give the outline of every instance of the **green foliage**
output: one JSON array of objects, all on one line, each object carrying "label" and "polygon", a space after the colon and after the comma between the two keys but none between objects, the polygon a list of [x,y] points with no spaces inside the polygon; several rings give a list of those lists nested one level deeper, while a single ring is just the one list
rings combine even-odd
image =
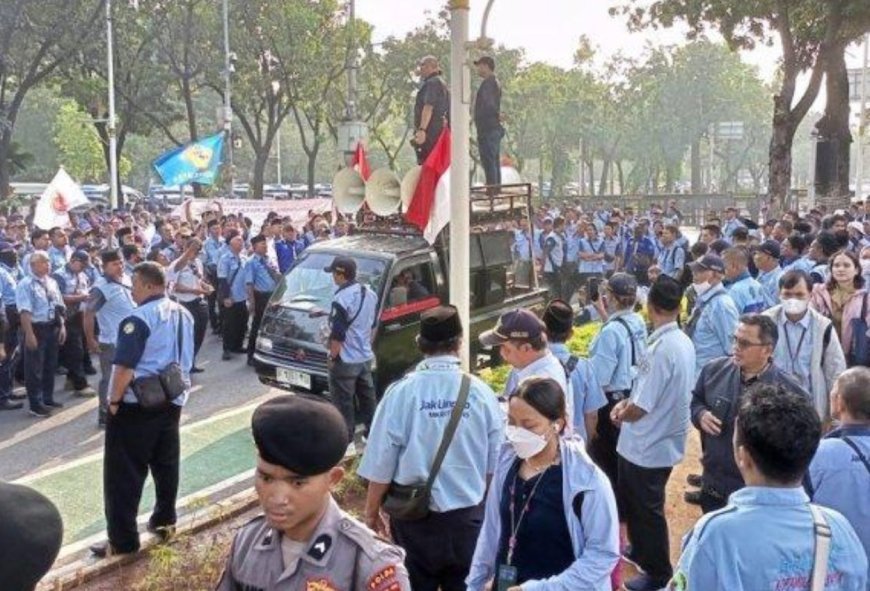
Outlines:
[{"label": "green foliage", "polygon": [[[102,143],[96,132],[89,123],[89,117],[78,108],[74,102],[69,101],[62,104],[56,118],[54,140],[59,152],[59,160],[72,177],[77,179],[81,182],[97,182],[105,179],[106,169]],[[128,158],[120,158],[119,163],[119,170],[122,178],[128,174],[131,168],[131,164]]]}]

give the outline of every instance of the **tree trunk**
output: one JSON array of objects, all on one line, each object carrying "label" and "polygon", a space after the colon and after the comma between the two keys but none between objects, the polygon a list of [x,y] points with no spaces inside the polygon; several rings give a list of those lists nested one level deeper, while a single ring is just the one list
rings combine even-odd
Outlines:
[{"label": "tree trunk", "polygon": [[625,181],[623,168],[621,160],[617,160],[616,165],[618,174],[619,184],[619,190],[620,194],[624,194],[626,191]]},{"label": "tree trunk", "polygon": [[605,194],[606,189],[608,180],[608,176],[610,167],[610,160],[604,160],[601,173],[601,177],[599,182],[599,186],[598,195],[600,196]]},{"label": "tree trunk", "polygon": [[10,165],[8,158],[9,150],[11,142],[11,128],[0,133],[0,198],[4,199],[11,194],[10,185],[11,178]]},{"label": "tree trunk", "polygon": [[691,143],[691,190],[692,194],[700,194],[703,192],[702,185],[701,158],[700,141],[700,136]]},{"label": "tree trunk", "polygon": [[306,151],[307,159],[307,172],[308,194],[309,197],[315,197],[315,188],[316,164],[319,151],[320,143],[319,141],[315,141],[310,151]]},{"label": "tree trunk", "polygon": [[832,168],[830,172],[830,182],[817,188],[830,209],[847,208],[849,204],[850,145],[852,140],[849,124],[850,109],[848,79],[844,51],[833,52],[826,66],[826,84],[827,100],[824,115],[816,125],[820,142],[828,142],[832,152]]},{"label": "tree trunk", "polygon": [[786,201],[790,190],[792,166],[792,147],[795,133],[799,122],[792,116],[790,109],[781,96],[775,96],[774,101],[774,111],[772,133],[769,150],[769,167],[768,194],[772,215],[778,215]]}]

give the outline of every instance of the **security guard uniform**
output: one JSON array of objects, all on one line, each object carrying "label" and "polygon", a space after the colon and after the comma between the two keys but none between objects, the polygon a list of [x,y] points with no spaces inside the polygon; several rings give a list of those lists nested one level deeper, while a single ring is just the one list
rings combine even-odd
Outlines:
[{"label": "security guard uniform", "polygon": [[[248,315],[244,268],[246,263],[241,253],[237,255],[228,248],[221,258],[218,267],[218,273],[219,283],[218,288],[222,314],[223,349],[225,358],[231,353],[243,353],[243,344],[248,321]],[[232,299],[232,305],[228,308],[223,305],[224,299]]]},{"label": "security guard uniform", "polygon": [[[341,510],[328,493],[324,497],[325,512],[307,541],[292,540],[281,530],[271,524],[266,516],[260,516],[243,526],[234,539],[230,556],[216,591],[410,591],[402,550],[376,537],[373,532]],[[348,441],[343,417],[332,405],[314,397],[288,395],[272,399],[256,408],[252,420],[253,437],[261,460],[279,467],[300,478],[323,475],[342,461]],[[262,505],[281,501],[282,489],[272,493],[259,493]],[[298,511],[312,509],[309,502],[305,508],[294,507]],[[269,486],[264,480],[259,486]]]},{"label": "security guard uniform", "polygon": [[[205,271],[206,279],[212,286],[217,287],[218,283],[217,267],[219,262],[223,242],[220,236],[216,237],[210,235],[203,243],[203,264]],[[220,315],[219,313],[221,304],[218,298],[217,289],[207,296],[209,319],[209,323],[213,331],[220,331]]]},{"label": "security guard uniform", "polygon": [[[83,335],[83,319],[81,303],[66,305],[66,323],[67,337],[60,351],[60,362],[67,370],[67,379],[76,392],[86,391],[88,387],[87,379],[84,370],[84,359],[85,353]],[[89,294],[90,284],[85,271],[75,272],[68,263],[53,274],[63,296],[76,296]],[[72,255],[78,260],[84,262],[88,258],[88,254],[80,251]],[[93,390],[89,394],[93,396]]]},{"label": "security guard uniform", "polygon": [[[176,521],[176,501],[179,477],[179,419],[188,391],[163,409],[146,411],[141,408],[132,390],[128,388],[115,414],[108,417],[105,439],[104,484],[105,510],[109,541],[114,551],[121,553],[136,552],[139,547],[139,536],[136,522],[139,502],[149,469],[155,483],[155,506],[149,522],[149,529],[172,526]],[[179,363],[186,383],[189,389],[189,371],[193,362],[193,319],[183,307],[162,295],[148,298],[121,323],[115,356],[114,365],[133,369],[135,378],[156,376],[172,362]]]},{"label": "security guard uniform", "polygon": [[250,258],[245,266],[244,273],[246,286],[250,286],[253,291],[254,300],[253,317],[249,334],[247,350],[248,359],[252,361],[256,346],[256,341],[264,312],[267,304],[281,276],[277,269],[267,256],[257,254]]},{"label": "security guard uniform", "polygon": [[[19,320],[16,303],[16,295],[17,281],[10,268],[0,262],[0,300],[2,300],[3,311],[0,315],[5,315],[5,329],[2,344],[5,349],[5,358],[0,364],[0,407],[6,406],[11,408],[16,405],[20,408],[20,403],[10,403],[14,384],[14,372],[19,356],[14,354],[18,346],[19,330]],[[10,248],[1,253],[15,255]]]}]

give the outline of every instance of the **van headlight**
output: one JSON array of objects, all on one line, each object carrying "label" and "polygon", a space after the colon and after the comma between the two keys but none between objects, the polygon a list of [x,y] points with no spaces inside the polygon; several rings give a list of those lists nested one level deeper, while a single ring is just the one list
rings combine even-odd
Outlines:
[{"label": "van headlight", "polygon": [[264,337],[258,337],[257,342],[257,349],[261,350],[264,352],[268,353],[272,352],[273,348],[273,342],[271,339]]}]

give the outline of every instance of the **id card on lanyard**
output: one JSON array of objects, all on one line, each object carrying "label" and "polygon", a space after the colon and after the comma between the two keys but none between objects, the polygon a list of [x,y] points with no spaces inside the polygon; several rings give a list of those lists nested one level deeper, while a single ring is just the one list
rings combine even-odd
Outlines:
[{"label": "id card on lanyard", "polygon": [[497,591],[504,591],[517,585],[518,571],[512,564],[514,552],[516,548],[519,530],[528,511],[532,500],[549,467],[548,465],[538,476],[518,515],[516,513],[516,493],[519,477],[519,468],[514,477],[514,481],[510,489],[509,509],[510,513],[510,536],[508,540],[508,549],[506,559],[506,564],[499,565],[498,572]]}]

